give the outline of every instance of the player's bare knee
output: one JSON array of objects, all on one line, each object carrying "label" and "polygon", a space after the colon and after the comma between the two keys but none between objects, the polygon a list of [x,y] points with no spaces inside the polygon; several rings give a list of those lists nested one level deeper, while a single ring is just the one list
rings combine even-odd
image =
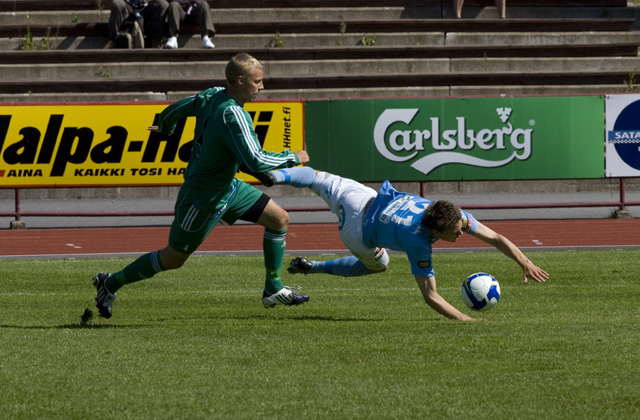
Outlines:
[{"label": "player's bare knee", "polygon": [[289,216],[288,212],[283,209],[272,200],[270,200],[261,215],[257,222],[260,225],[268,229],[277,230],[283,230],[288,228],[289,222]]},{"label": "player's bare knee", "polygon": [[283,210],[282,211],[278,216],[277,222],[279,223],[279,228],[277,229],[281,230],[288,229],[290,219],[289,214],[287,211]]},{"label": "player's bare knee", "polygon": [[281,229],[287,229],[289,226],[289,212],[288,212],[284,210],[283,211],[282,220],[281,218],[280,223],[282,227]]}]

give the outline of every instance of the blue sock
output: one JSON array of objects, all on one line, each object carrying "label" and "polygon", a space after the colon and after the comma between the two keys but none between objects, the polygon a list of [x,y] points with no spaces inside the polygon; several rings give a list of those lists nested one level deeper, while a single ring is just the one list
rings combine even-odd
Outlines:
[{"label": "blue sock", "polygon": [[315,170],[307,166],[302,167],[298,167],[279,170],[273,172],[277,184],[287,184],[298,188],[302,188],[311,186],[315,179]]},{"label": "blue sock", "polygon": [[308,272],[309,274],[316,273],[322,273],[345,277],[363,276],[368,274],[366,266],[357,258],[354,256],[351,256],[329,261],[312,261],[312,267]]}]

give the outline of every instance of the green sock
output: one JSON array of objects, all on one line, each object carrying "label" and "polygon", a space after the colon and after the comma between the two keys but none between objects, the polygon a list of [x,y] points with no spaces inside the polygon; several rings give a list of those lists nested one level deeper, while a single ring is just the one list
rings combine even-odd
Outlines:
[{"label": "green sock", "polygon": [[276,270],[267,270],[267,277],[265,281],[265,290],[271,294],[275,293],[280,290],[284,287],[282,281],[280,277],[280,269]]},{"label": "green sock", "polygon": [[136,282],[145,279],[153,277],[157,273],[165,270],[160,261],[159,256],[159,251],[145,254],[140,257],[120,271],[110,275],[106,282],[107,289],[112,293],[114,293],[124,285]]},{"label": "green sock", "polygon": [[265,229],[263,240],[264,257],[266,272],[265,289],[267,292],[272,294],[277,292],[283,288],[282,281],[280,277],[283,259],[286,246],[285,239],[287,229],[279,230],[273,230]]}]

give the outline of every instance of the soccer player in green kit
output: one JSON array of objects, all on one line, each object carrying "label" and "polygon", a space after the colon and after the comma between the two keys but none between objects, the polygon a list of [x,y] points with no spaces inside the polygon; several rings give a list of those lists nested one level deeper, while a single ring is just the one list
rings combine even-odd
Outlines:
[{"label": "soccer player in green kit", "polygon": [[241,165],[256,173],[290,167],[308,162],[309,158],[305,151],[270,153],[261,148],[248,113],[242,108],[245,103],[253,101],[264,87],[262,66],[260,62],[248,54],[238,54],[228,62],[225,72],[228,87],[214,87],[169,105],[160,115],[156,126],[151,126],[148,130],[171,134],[180,119],[195,115],[196,121],[192,154],[185,172],[184,181],[176,200],[174,220],[171,227],[168,244],[165,248],[143,255],[117,273],[97,273],[92,280],[97,290],[96,305],[102,317],[111,318],[117,290],[125,285],[149,278],[162,271],[180,268],[205,239],[220,219],[231,224],[240,219],[265,226],[263,243],[266,277],[262,303],[267,309],[277,304],[296,305],[309,301],[309,297],[283,286],[280,275],[285,247],[285,240],[289,219],[288,213],[261,191],[234,177]]}]

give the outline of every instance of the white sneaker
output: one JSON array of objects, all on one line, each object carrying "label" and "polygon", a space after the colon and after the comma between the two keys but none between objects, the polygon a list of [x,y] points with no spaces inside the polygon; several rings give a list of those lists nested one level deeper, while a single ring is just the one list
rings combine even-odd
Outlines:
[{"label": "white sneaker", "polygon": [[206,49],[211,49],[215,48],[215,46],[212,42],[210,38],[208,36],[204,36],[202,39],[202,47]]},{"label": "white sneaker", "polygon": [[177,37],[170,37],[167,41],[163,47],[163,48],[168,49],[177,49],[178,47]]}]

